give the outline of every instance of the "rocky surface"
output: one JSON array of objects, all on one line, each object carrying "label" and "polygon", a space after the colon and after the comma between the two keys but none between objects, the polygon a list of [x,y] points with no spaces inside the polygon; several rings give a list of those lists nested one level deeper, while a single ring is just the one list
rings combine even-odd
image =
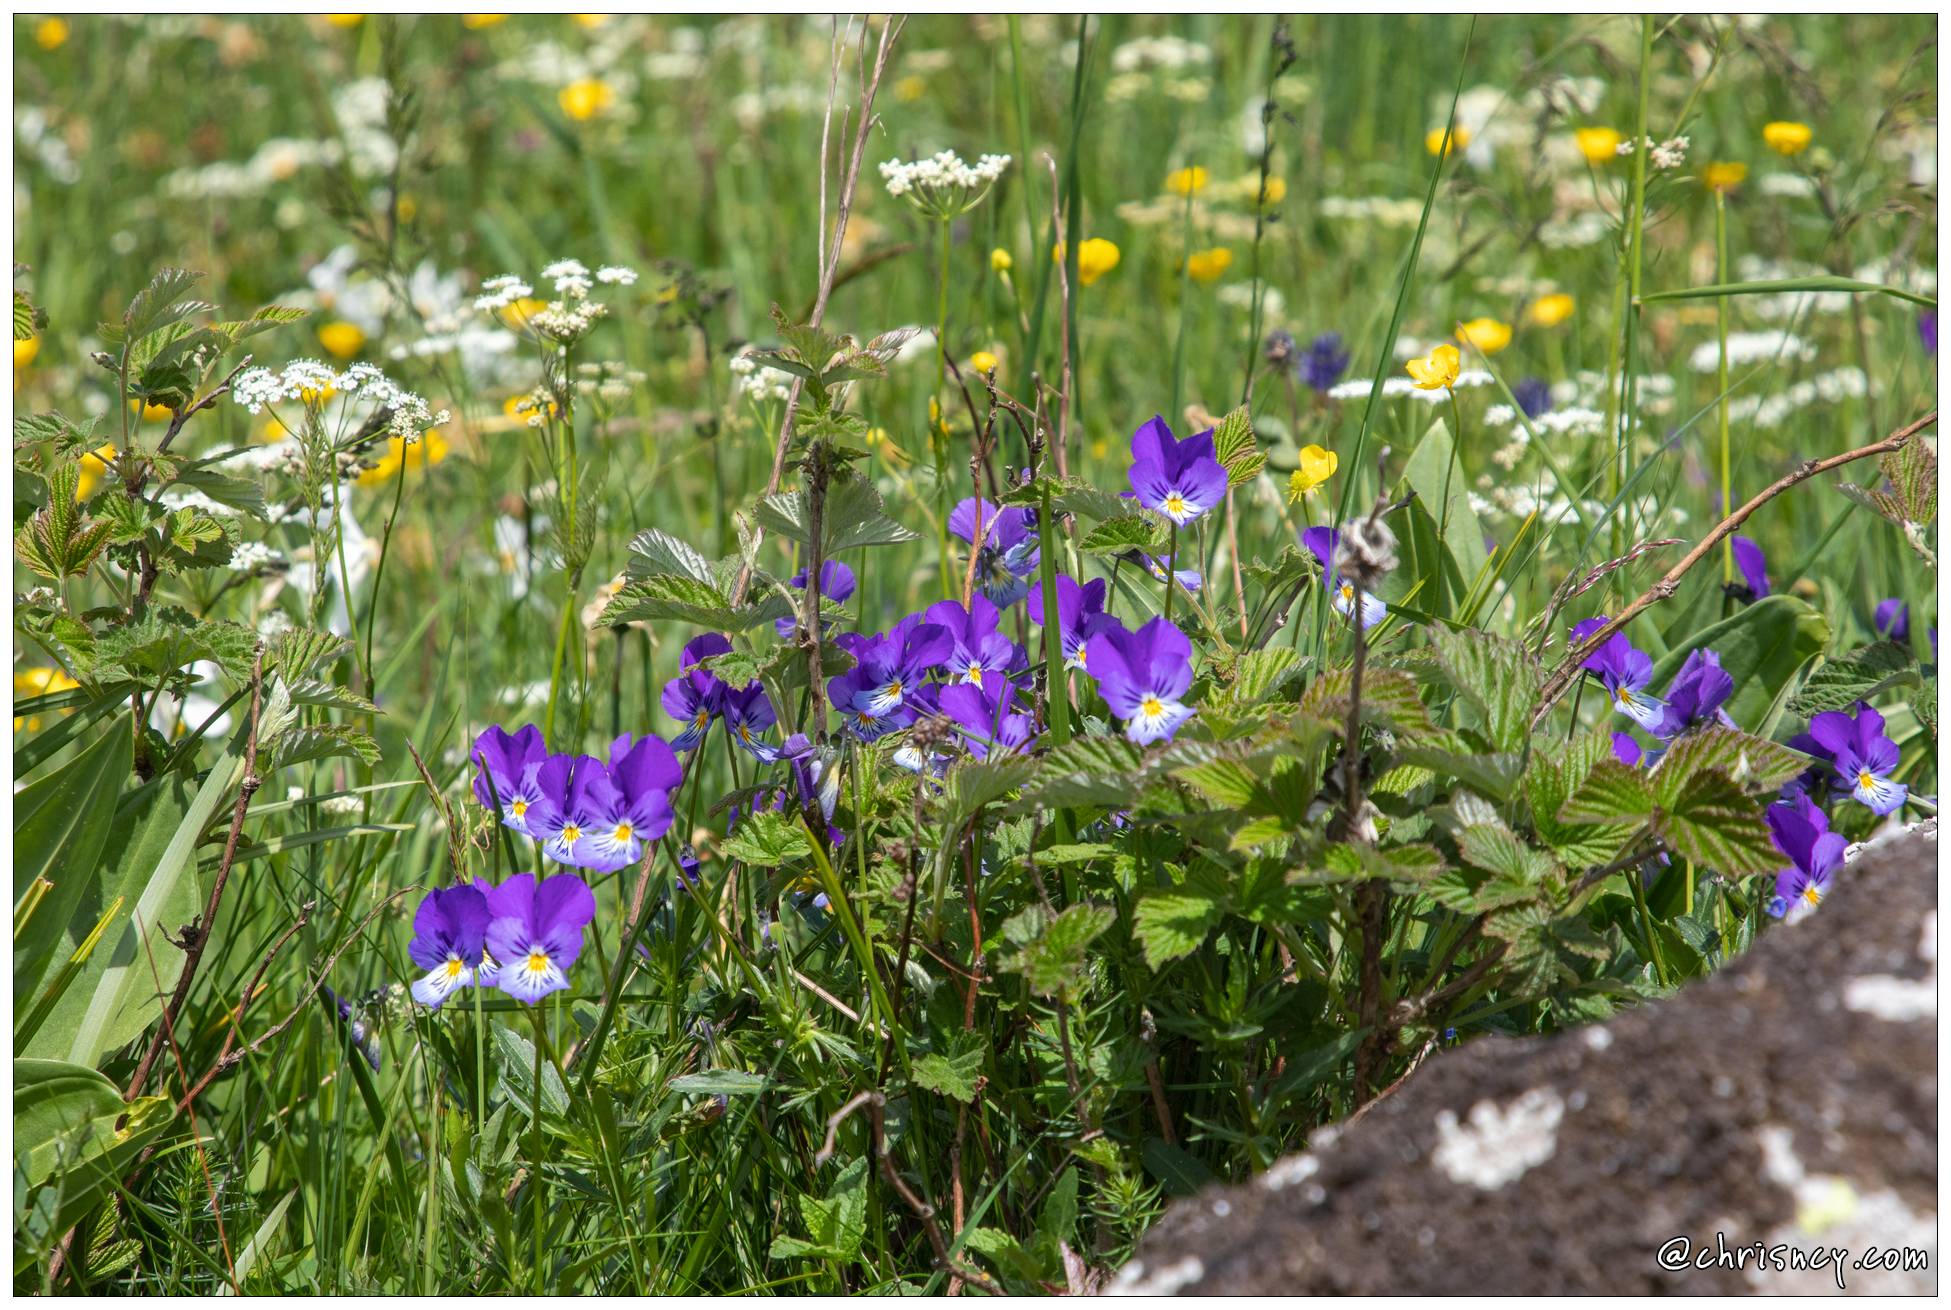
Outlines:
[{"label": "rocky surface", "polygon": [[[1485,1038],[1440,1054],[1356,1122],[1316,1132],[1309,1153],[1287,1157],[1247,1185],[1211,1188],[1174,1206],[1108,1290],[1114,1293],[1624,1293],[1836,1292],[1838,1247],[1848,1292],[1933,1292],[1936,1287],[1936,837],[1935,822],[1864,848],[1816,914],[1768,932],[1746,956],[1674,997],[1578,1032],[1536,1039]],[[1867,1251],[1907,1247],[1927,1252],[1927,1267],[1908,1271],[1858,1267]]]}]

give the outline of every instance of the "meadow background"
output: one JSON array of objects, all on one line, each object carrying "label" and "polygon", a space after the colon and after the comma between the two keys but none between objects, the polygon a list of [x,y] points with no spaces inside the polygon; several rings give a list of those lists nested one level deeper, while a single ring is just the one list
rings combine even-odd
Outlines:
[{"label": "meadow background", "polygon": [[[852,106],[858,24],[792,18],[21,16],[14,21],[15,280],[45,319],[15,347],[15,411],[102,417],[98,439],[122,440],[116,380],[89,359],[158,268],[188,267],[225,318],[273,304],[307,311],[226,356],[372,363],[452,417],[415,444],[378,445],[354,473],[331,625],[354,646],[330,678],[377,705],[324,711],[371,732],[376,750],[279,769],[256,799],[219,929],[155,1081],[177,1096],[222,1054],[242,996],[252,1034],[306,1000],[315,966],[358,1024],[317,1003],[152,1136],[77,1197],[15,1158],[18,1290],[413,1292],[935,1290],[991,1279],[1017,1290],[1079,1288],[1118,1263],[1170,1195],[1263,1166],[1357,1103],[1339,1032],[1296,1014],[1271,940],[1161,963],[1120,918],[1084,968],[1072,1034],[1027,994],[985,1016],[984,1042],[938,1045],[929,1104],[890,1098],[890,1131],[956,1247],[945,1260],[858,1141],[819,1161],[824,1125],[875,1062],[859,978],[827,989],[835,932],[791,887],[772,927],[804,954],[751,975],[778,889],[755,867],[718,930],[675,894],[595,1080],[533,1076],[524,1016],[499,1001],[500,1038],[430,1021],[403,997],[413,888],[440,880],[457,824],[430,799],[409,744],[455,813],[466,803],[468,746],[486,725],[549,721],[551,747],[601,750],[617,732],[676,734],[658,699],[696,625],[597,621],[645,529],[727,556],[771,471],[782,397],[736,359],[812,308],[822,252],[822,131],[839,35],[839,106]],[[1216,530],[1201,539],[1208,598],[1231,600],[1233,559],[1272,564],[1302,526],[1365,510],[1440,419],[1457,438],[1466,513],[1500,562],[1484,594],[1383,595],[1563,652],[1563,627],[1533,629],[1564,581],[1656,538],[1695,539],[1720,517],[1722,357],[1735,503],[1807,460],[1868,443],[1935,407],[1936,25],[1931,17],[1659,18],[1644,66],[1637,18],[912,18],[899,33],[879,95],[825,325],[858,338],[946,321],[947,356],[1027,401],[1071,356],[1067,472],[1115,493],[1140,422],[1250,406],[1265,470],[1236,488],[1237,551]],[[1935,576],[1902,532],[1822,481],[1770,502],[1743,530],[1765,553],[1774,590],[1806,602],[1763,644],[1796,653],[1735,702],[1744,729],[1776,723],[1810,661],[1874,642],[1880,601],[1908,604],[1908,644],[1934,666]],[[924,335],[859,392],[866,474],[915,540],[876,553],[849,608],[866,632],[950,593],[943,506],[967,493],[969,424]],[[636,271],[575,357],[587,565],[563,576],[556,473],[522,405],[544,376],[536,344],[473,303],[485,279],[570,259]],[[165,577],[159,599],[270,634],[303,614],[305,543],[251,523],[227,567]],[[209,768],[249,710],[249,667],[205,657],[148,705],[166,770]],[[86,696],[35,632],[15,627],[16,777],[28,785],[75,759]],[[989,195],[943,232],[885,189],[877,166],[946,150],[1014,157]],[[1423,355],[1475,321],[1463,365],[1497,375],[1450,393],[1333,393]],[[1658,659],[1734,611],[1717,557],[1634,638]],[[1935,795],[1935,683],[1883,706],[1914,794]],[[719,887],[726,814],[707,809],[756,767],[713,745],[688,835]],[[228,399],[185,424],[177,453],[204,456],[284,435]],[[1549,1029],[1630,998],[1481,1008],[1436,1036]],[[605,969],[597,962],[549,1013],[551,1058],[593,1025]],[[912,973],[944,1029],[962,1026],[956,947]],[[1678,556],[1655,548],[1609,575],[1576,615],[1635,596]],[[1615,150],[1643,111],[1651,140],[1644,227],[1624,222],[1633,159]],[[536,1087],[549,1124],[550,1208],[532,1207],[527,1106]],[[1803,281],[1784,291],[1624,306],[1631,279],[1643,295],[1730,282]],[[1066,307],[1052,255],[1054,186],[1081,247]],[[1626,320],[1636,389],[1623,465],[1610,458]],[[122,1090],[147,1044],[134,1030],[87,1061]],[[178,894],[192,914],[217,864],[227,801]],[[596,956],[608,964],[627,886],[600,882]],[[1678,976],[1628,950],[1614,979],[1655,995]],[[109,570],[66,584],[74,610],[126,600]],[[1667,935],[1710,968],[1741,936]],[[957,448],[938,481],[930,412],[939,396]],[[1348,356],[1330,379],[1306,371],[1327,332]],[[1453,99],[1457,146],[1424,204]],[[1528,436],[1513,397],[1550,397]],[[1824,276],[1909,294],[1811,289]],[[153,440],[171,416],[152,408],[132,430]],[[829,154],[837,160],[854,124],[834,114]],[[763,566],[785,578],[793,560],[769,540]],[[83,458],[82,496],[112,474]]]}]

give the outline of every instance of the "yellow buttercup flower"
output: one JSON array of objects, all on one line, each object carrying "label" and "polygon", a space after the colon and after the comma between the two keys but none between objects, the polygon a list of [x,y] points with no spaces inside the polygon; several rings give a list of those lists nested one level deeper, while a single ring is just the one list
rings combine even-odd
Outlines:
[{"label": "yellow buttercup flower", "polygon": [[79,478],[75,497],[78,502],[88,499],[107,471],[110,463],[118,455],[114,444],[105,444],[85,454],[79,459]]},{"label": "yellow buttercup flower", "polygon": [[1166,186],[1169,191],[1180,196],[1189,196],[1202,190],[1207,186],[1209,179],[1208,171],[1202,166],[1191,166],[1175,170],[1166,177]]},{"label": "yellow buttercup flower", "polygon": [[1467,127],[1459,123],[1450,134],[1446,144],[1444,128],[1434,128],[1426,135],[1425,142],[1427,152],[1432,155],[1446,156],[1453,151],[1467,148],[1470,143],[1472,134]]},{"label": "yellow buttercup flower", "polygon": [[999,247],[992,250],[990,254],[990,265],[993,271],[1000,272],[1007,272],[1013,268],[1013,258],[1007,250]]},{"label": "yellow buttercup flower", "polygon": [[131,413],[139,413],[142,420],[154,422],[167,421],[173,417],[173,413],[168,406],[156,403],[146,403],[132,399],[128,402]]},{"label": "yellow buttercup flower", "polygon": [[363,347],[367,339],[364,331],[358,325],[345,321],[333,321],[320,326],[316,333],[321,345],[326,351],[341,360],[349,360],[356,356]]},{"label": "yellow buttercup flower", "polygon": [[1735,161],[1718,161],[1707,164],[1702,173],[1702,180],[1709,189],[1724,193],[1731,190],[1745,180],[1748,172],[1747,164]]},{"label": "yellow buttercup flower", "polygon": [[30,365],[38,354],[40,343],[38,335],[22,339],[15,339],[13,347],[14,369],[19,370],[24,369]]},{"label": "yellow buttercup flower", "polygon": [[1277,205],[1285,198],[1288,188],[1284,178],[1270,175],[1266,180],[1264,186],[1259,189],[1259,203],[1263,206]]},{"label": "yellow buttercup flower", "polygon": [[[14,678],[14,695],[17,700],[75,690],[80,685],[60,669],[49,667],[32,667],[16,670]],[[38,718],[23,719],[17,716],[14,720],[14,729],[17,734],[24,726],[29,730],[37,730],[41,724]]]},{"label": "yellow buttercup flower", "polygon": [[1610,162],[1618,157],[1618,148],[1623,140],[1621,133],[1611,127],[1587,127],[1578,129],[1574,134],[1577,147],[1587,162],[1596,166]]},{"label": "yellow buttercup flower", "polygon": [[[1120,248],[1114,243],[1105,238],[1089,238],[1080,244],[1078,255],[1078,278],[1083,287],[1092,285],[1105,274],[1116,268],[1121,258]],[[1065,244],[1059,241],[1053,249],[1053,262],[1062,263],[1065,257]]]},{"label": "yellow buttercup flower", "polygon": [[1433,347],[1425,357],[1407,360],[1406,368],[1416,387],[1425,390],[1439,390],[1450,386],[1459,376],[1461,357],[1456,346],[1444,343]]},{"label": "yellow buttercup flower", "polygon": [[971,355],[969,362],[972,368],[977,372],[983,374],[992,374],[999,366],[999,358],[993,353],[986,350],[978,350]]},{"label": "yellow buttercup flower", "polygon": [[909,75],[898,79],[894,86],[896,98],[905,103],[911,103],[919,100],[927,93],[927,80],[919,75]]},{"label": "yellow buttercup flower", "polygon": [[578,13],[571,15],[572,20],[578,25],[586,29],[594,29],[602,26],[609,21],[611,15],[606,13]]},{"label": "yellow buttercup flower", "polygon": [[1773,121],[1764,125],[1762,132],[1763,141],[1771,150],[1786,157],[1797,155],[1805,151],[1812,141],[1812,130],[1807,124],[1791,121]]},{"label": "yellow buttercup flower", "polygon": [[409,445],[397,436],[390,438],[386,452],[375,466],[361,473],[357,480],[359,486],[389,486],[400,476],[403,464],[409,474],[443,461],[449,452],[449,444],[438,428],[426,431],[419,441]]},{"label": "yellow buttercup flower", "polygon": [[547,308],[546,303],[531,297],[523,297],[503,307],[498,315],[506,326],[513,330],[521,330],[538,314]]},{"label": "yellow buttercup flower", "polygon": [[1216,247],[1194,252],[1186,260],[1186,271],[1193,280],[1203,283],[1211,283],[1223,275],[1232,262],[1231,250],[1225,247]]},{"label": "yellow buttercup flower", "polygon": [[1494,354],[1509,346],[1513,333],[1510,325],[1489,317],[1480,317],[1461,324],[1457,332],[1457,339],[1471,345],[1486,355]]},{"label": "yellow buttercup flower", "polygon": [[1552,293],[1540,298],[1531,305],[1527,313],[1527,320],[1531,325],[1548,328],[1556,326],[1570,317],[1574,311],[1575,301],[1571,295],[1564,293]]},{"label": "yellow buttercup flower", "polygon": [[609,84],[599,79],[586,78],[570,83],[559,92],[559,104],[566,115],[577,122],[587,121],[606,111],[614,103],[615,91]]},{"label": "yellow buttercup flower", "polygon": [[71,30],[69,23],[58,17],[49,17],[40,21],[34,28],[34,37],[36,42],[42,49],[51,51],[61,46],[68,40]]},{"label": "yellow buttercup flower", "polygon": [[1290,502],[1313,492],[1331,478],[1338,469],[1338,455],[1318,445],[1309,444],[1300,451],[1299,465],[1290,477],[1289,488]]},{"label": "yellow buttercup flower", "polygon": [[461,20],[464,27],[470,30],[480,30],[499,24],[507,18],[507,14],[467,13],[461,15]]},{"label": "yellow buttercup flower", "polygon": [[363,21],[366,15],[362,13],[329,13],[324,15],[325,20],[332,26],[349,29],[359,26]]}]

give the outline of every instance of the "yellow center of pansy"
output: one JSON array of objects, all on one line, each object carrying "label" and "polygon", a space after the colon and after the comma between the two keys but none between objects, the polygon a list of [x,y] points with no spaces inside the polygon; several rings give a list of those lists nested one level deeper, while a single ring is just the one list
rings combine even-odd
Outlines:
[{"label": "yellow center of pansy", "polygon": [[517,798],[511,802],[510,809],[513,816],[517,818],[523,817],[529,804],[524,800]]},{"label": "yellow center of pansy", "polygon": [[1154,718],[1162,715],[1165,710],[1162,701],[1154,696],[1147,696],[1141,704],[1141,711],[1144,716]]},{"label": "yellow center of pansy", "polygon": [[565,844],[573,844],[580,839],[582,834],[580,828],[574,824],[568,824],[561,831],[561,837]]},{"label": "yellow center of pansy", "polygon": [[1185,500],[1177,493],[1170,493],[1165,500],[1166,513],[1175,515],[1185,513],[1187,506]]},{"label": "yellow center of pansy", "polygon": [[457,957],[450,957],[446,966],[446,973],[450,979],[458,978],[464,970],[464,963]]},{"label": "yellow center of pansy", "polygon": [[548,971],[550,964],[548,955],[538,949],[531,949],[526,961],[526,967],[529,972],[536,974],[542,974]]},{"label": "yellow center of pansy", "polygon": [[613,833],[613,840],[619,843],[626,843],[633,837],[633,826],[626,822],[617,825]]}]

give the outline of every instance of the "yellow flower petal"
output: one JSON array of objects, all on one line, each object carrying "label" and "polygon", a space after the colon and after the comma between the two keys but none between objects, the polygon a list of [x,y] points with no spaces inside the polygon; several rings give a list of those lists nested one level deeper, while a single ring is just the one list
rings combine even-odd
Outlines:
[{"label": "yellow flower petal", "polygon": [[1621,133],[1611,127],[1587,127],[1578,129],[1574,135],[1578,150],[1588,162],[1596,166],[1603,165],[1618,158],[1618,148],[1623,140]]},{"label": "yellow flower petal", "polygon": [[1180,196],[1189,196],[1202,190],[1207,186],[1209,179],[1208,171],[1202,166],[1191,166],[1175,170],[1167,175],[1166,186],[1169,191]]},{"label": "yellow flower petal", "polygon": [[1311,493],[1330,479],[1338,469],[1338,455],[1318,445],[1309,444],[1299,452],[1299,465],[1290,477],[1289,499],[1294,500]]},{"label": "yellow flower petal", "polygon": [[609,84],[599,79],[587,78],[570,83],[559,92],[559,103],[565,115],[576,121],[588,121],[606,111],[614,103],[615,91]]},{"label": "yellow flower petal", "polygon": [[1703,183],[1712,190],[1724,193],[1731,190],[1745,180],[1748,172],[1747,164],[1736,161],[1717,161],[1709,163],[1702,171]]},{"label": "yellow flower petal", "polygon": [[1451,151],[1468,148],[1472,135],[1469,129],[1459,123],[1450,134],[1448,144],[1446,148],[1444,129],[1440,127],[1433,129],[1425,135],[1425,144],[1427,152],[1432,155],[1448,155]]},{"label": "yellow flower petal", "polygon": [[1457,332],[1458,340],[1471,345],[1486,355],[1495,354],[1508,346],[1512,338],[1512,329],[1510,325],[1488,317],[1480,317],[1461,324]]},{"label": "yellow flower petal", "polygon": [[1231,250],[1222,246],[1194,252],[1187,258],[1186,271],[1193,280],[1203,283],[1211,283],[1223,275],[1232,262]]},{"label": "yellow flower petal", "polygon": [[1531,305],[1525,317],[1531,325],[1548,328],[1556,326],[1570,317],[1575,309],[1574,297],[1565,293],[1553,293],[1542,297]]},{"label": "yellow flower petal", "polygon": [[1459,376],[1461,357],[1456,346],[1444,343],[1433,347],[1427,356],[1407,361],[1406,368],[1416,386],[1424,390],[1438,390],[1450,386]]},{"label": "yellow flower petal", "polygon": [[363,330],[355,324],[344,321],[333,321],[320,326],[316,333],[322,347],[338,359],[349,360],[359,353],[367,339]]},{"label": "yellow flower petal", "polygon": [[1773,121],[1764,125],[1762,132],[1763,141],[1770,149],[1783,156],[1790,157],[1802,153],[1811,143],[1813,134],[1811,128],[1804,123],[1792,121]]}]

